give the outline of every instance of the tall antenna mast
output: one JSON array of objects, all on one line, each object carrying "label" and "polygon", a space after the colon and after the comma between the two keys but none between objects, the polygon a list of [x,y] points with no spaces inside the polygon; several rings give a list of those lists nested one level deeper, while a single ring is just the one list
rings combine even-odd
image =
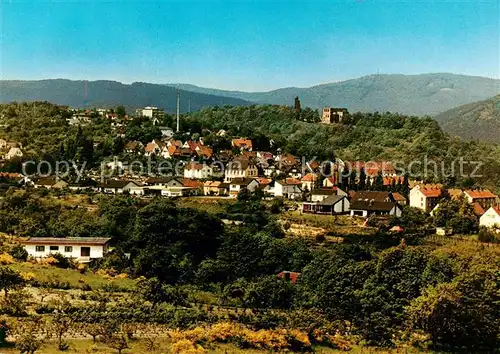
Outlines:
[{"label": "tall antenna mast", "polygon": [[88,80],[85,80],[84,83],[84,107],[86,107],[88,103]]},{"label": "tall antenna mast", "polygon": [[180,97],[179,90],[177,87],[177,102],[176,119],[177,123],[176,128],[176,132],[179,132],[180,130],[179,122],[180,114]]}]

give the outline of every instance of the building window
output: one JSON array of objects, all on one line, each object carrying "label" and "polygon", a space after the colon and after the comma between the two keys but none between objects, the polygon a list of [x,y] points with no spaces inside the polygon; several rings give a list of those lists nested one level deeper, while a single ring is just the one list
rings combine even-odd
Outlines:
[{"label": "building window", "polygon": [[58,251],[59,250],[59,246],[50,246],[50,251]]},{"label": "building window", "polygon": [[65,246],[65,251],[66,253],[70,253],[73,252],[73,247],[71,246]]},{"label": "building window", "polygon": [[45,246],[36,246],[36,252],[45,252]]}]

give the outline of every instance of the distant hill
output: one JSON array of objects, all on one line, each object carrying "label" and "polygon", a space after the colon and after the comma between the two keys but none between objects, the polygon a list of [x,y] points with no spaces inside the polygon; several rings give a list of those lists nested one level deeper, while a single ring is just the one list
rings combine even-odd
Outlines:
[{"label": "distant hill", "polygon": [[[150,105],[157,106],[164,109],[168,112],[176,112],[176,88],[161,85],[145,83],[133,83],[129,85],[114,81],[89,81],[87,85],[87,100],[85,100],[85,82],[60,79],[49,79],[36,81],[10,81],[6,80],[0,81],[0,103],[5,103],[13,101],[47,101],[61,105],[68,105],[72,107],[114,107],[118,105],[123,105],[129,110]],[[181,102],[180,107],[182,112],[187,112],[190,104],[191,110],[198,110],[204,106],[225,105],[247,105],[251,103],[238,98],[224,97],[202,93],[190,92],[180,89]]]},{"label": "distant hill", "polygon": [[[440,73],[436,74],[406,75],[372,75],[346,81],[315,86],[307,88],[299,88],[293,87],[279,89],[267,92],[256,92],[252,93],[235,91],[228,91],[204,88],[191,85],[180,85],[181,88],[194,92],[233,97],[259,103],[265,103],[285,105],[293,105],[294,97],[299,96],[303,106],[308,106],[320,109],[325,106],[346,107],[351,111],[358,111],[371,112],[376,111],[383,112],[388,111],[416,115],[435,115],[457,106],[488,98],[500,93],[500,80],[482,77]],[[167,84],[173,86],[178,84]]]},{"label": "distant hill", "polygon": [[466,139],[477,139],[500,143],[500,94],[490,99],[472,103],[451,109],[434,117],[444,130],[452,135],[456,135]]},{"label": "distant hill", "polygon": [[[345,81],[304,88],[284,88],[266,92],[251,92],[229,91],[205,88],[187,84],[180,84],[181,96],[181,112],[188,111],[189,102],[193,111],[205,106],[223,105],[244,106],[253,103],[293,106],[295,96],[299,96],[303,107],[321,108],[325,106],[347,107],[350,111],[381,112],[389,111],[413,115],[435,115],[458,106],[492,97],[500,93],[500,80],[488,78],[449,74],[423,74],[421,75],[373,75]],[[114,81],[89,81],[87,87],[87,100],[85,100],[85,82],[60,79],[34,81],[0,81],[0,102],[46,100],[54,103],[76,107],[115,106],[122,104],[129,110],[148,105],[155,105],[163,108],[168,112],[175,112],[177,83],[163,85],[144,83],[134,83],[129,85]]]}]

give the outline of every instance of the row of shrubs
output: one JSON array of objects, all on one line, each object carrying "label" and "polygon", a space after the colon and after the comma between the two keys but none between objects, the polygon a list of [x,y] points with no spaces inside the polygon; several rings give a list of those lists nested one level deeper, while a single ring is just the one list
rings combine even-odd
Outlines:
[{"label": "row of shrubs", "polygon": [[308,333],[302,330],[281,328],[277,329],[261,329],[255,330],[240,324],[231,322],[220,322],[210,326],[198,327],[191,329],[182,331],[182,330],[169,331],[168,334],[172,341],[171,353],[203,353],[207,352],[205,348],[209,348],[215,343],[231,343],[242,349],[255,349],[273,352],[291,351],[294,352],[311,352],[314,344],[326,345],[333,348],[341,350],[351,350],[351,342],[339,334],[330,334],[318,329]]}]

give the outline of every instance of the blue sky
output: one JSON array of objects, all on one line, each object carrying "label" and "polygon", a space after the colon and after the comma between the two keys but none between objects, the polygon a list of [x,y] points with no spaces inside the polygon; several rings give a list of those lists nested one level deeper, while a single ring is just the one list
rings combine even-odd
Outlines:
[{"label": "blue sky", "polygon": [[216,88],[255,91],[290,86],[306,86],[358,77],[379,72],[414,74],[432,72],[449,72],[500,78],[499,1],[445,1],[397,1],[355,0],[308,2],[237,2],[215,1],[206,2],[130,1],[31,1],[1,0],[1,75],[3,79],[28,79],[61,78],[94,80],[107,79],[130,83],[136,81],[159,83],[181,82]]}]

